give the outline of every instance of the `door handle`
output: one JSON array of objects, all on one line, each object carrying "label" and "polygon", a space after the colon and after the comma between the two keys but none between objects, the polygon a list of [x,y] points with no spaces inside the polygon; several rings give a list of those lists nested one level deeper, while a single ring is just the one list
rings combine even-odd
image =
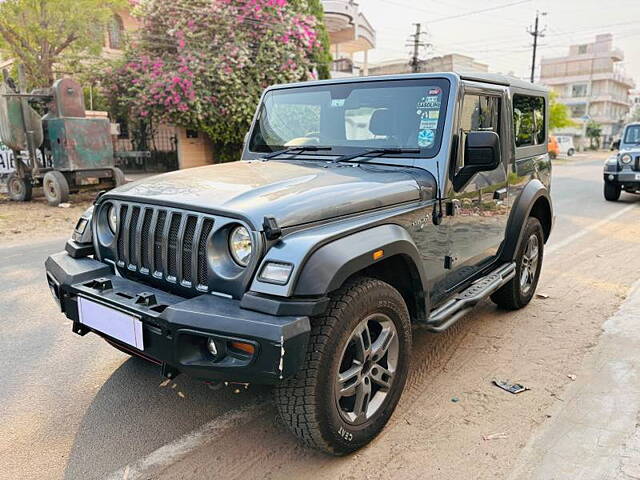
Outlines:
[{"label": "door handle", "polygon": [[494,192],[493,199],[496,200],[505,200],[505,199],[507,196],[507,188],[502,188],[495,191]]}]

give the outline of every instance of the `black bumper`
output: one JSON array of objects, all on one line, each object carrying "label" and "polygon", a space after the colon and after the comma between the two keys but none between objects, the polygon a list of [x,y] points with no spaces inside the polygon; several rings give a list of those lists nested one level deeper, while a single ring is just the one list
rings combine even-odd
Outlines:
[{"label": "black bumper", "polygon": [[[48,282],[54,296],[59,301],[62,312],[73,321],[73,331],[81,335],[93,330],[80,322],[77,300],[79,296],[138,318],[142,323],[144,347],[142,351],[95,331],[117,347],[162,365],[164,373],[168,376],[184,373],[202,380],[244,382],[274,384],[296,373],[304,358],[310,330],[309,318],[305,316],[276,316],[240,308],[240,301],[212,295],[202,295],[192,298],[183,298],[115,275],[110,266],[90,258],[72,258],[66,251],[50,256],[45,263]],[[239,342],[254,345],[255,354],[233,348],[233,342]],[[218,355],[214,358],[205,345],[210,337],[217,345]]]},{"label": "black bumper", "polygon": [[604,172],[604,178],[605,182],[607,182],[619,185],[625,188],[625,189],[636,190],[640,189],[640,171],[632,171],[625,170],[617,172]]}]

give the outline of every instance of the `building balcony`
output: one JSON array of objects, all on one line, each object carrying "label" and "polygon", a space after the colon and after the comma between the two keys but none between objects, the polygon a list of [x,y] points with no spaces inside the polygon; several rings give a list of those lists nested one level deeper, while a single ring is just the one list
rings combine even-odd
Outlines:
[{"label": "building balcony", "polygon": [[585,73],[566,75],[555,75],[553,76],[543,75],[540,80],[542,84],[550,86],[558,86],[576,83],[588,83],[593,81],[608,80],[616,82],[623,85],[625,87],[631,89],[635,87],[635,83],[632,79],[617,72],[609,71],[595,71],[592,73]]},{"label": "building balcony", "polygon": [[359,10],[358,4],[350,0],[323,0],[324,15],[324,19],[329,35],[331,44],[337,54],[343,53],[350,55],[357,52],[366,51],[375,47],[376,43],[376,32],[365,17]]}]

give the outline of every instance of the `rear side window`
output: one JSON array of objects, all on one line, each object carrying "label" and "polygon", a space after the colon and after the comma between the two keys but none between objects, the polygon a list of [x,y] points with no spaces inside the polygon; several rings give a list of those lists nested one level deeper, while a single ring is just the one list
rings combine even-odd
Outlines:
[{"label": "rear side window", "polygon": [[545,101],[543,97],[517,94],[513,96],[513,111],[514,133],[516,147],[521,147],[537,145],[542,145],[546,143],[545,120]]}]

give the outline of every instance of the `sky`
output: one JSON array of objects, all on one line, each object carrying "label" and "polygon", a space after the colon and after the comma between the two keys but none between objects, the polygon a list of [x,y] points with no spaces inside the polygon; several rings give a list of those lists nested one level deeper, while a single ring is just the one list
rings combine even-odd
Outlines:
[{"label": "sky", "polygon": [[[369,63],[385,60],[403,58],[409,59],[411,48],[404,46],[410,41],[409,36],[414,30],[413,23],[421,23],[429,34],[422,39],[433,45],[422,52],[422,58],[453,53],[469,55],[488,65],[491,72],[511,73],[524,78],[529,78],[533,37],[527,33],[527,28],[533,24],[537,10],[547,14],[540,17],[540,27],[546,29],[544,38],[539,39],[538,57],[554,57],[566,55],[570,44],[591,42],[598,33],[610,33],[614,34],[614,46],[623,50],[625,55],[624,66],[627,74],[640,86],[640,0],[428,0],[358,0],[360,8],[377,32],[377,47],[369,52]],[[470,11],[491,10],[470,15]]]}]

